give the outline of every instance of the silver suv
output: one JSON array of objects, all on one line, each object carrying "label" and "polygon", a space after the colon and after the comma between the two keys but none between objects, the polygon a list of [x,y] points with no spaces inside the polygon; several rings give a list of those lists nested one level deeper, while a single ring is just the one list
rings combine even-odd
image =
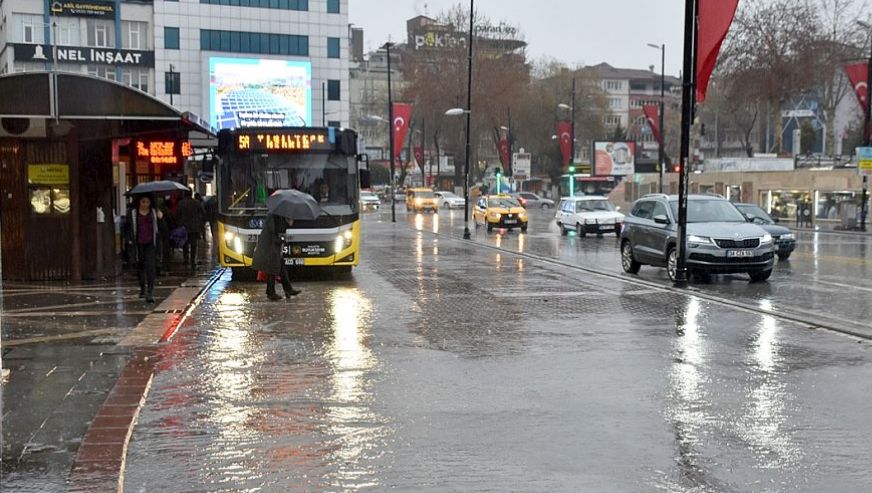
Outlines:
[{"label": "silver suv", "polygon": [[[690,195],[688,201],[687,247],[686,262],[689,270],[697,279],[706,280],[710,274],[727,273],[747,273],[755,283],[770,278],[774,262],[775,245],[770,234],[760,227],[749,223],[733,204],[719,196],[699,195]],[[670,279],[674,281],[677,268],[677,232],[678,200],[676,196],[656,194],[646,196],[636,202],[625,219],[621,237],[621,258],[624,271],[633,274],[637,273],[642,265],[666,267]]]}]

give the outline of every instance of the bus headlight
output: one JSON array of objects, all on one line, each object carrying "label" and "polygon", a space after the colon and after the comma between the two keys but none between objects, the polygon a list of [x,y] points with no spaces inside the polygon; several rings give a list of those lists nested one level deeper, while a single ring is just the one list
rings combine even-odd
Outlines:
[{"label": "bus headlight", "polygon": [[243,244],[241,240],[238,236],[235,236],[233,243],[233,247],[235,252],[241,255],[244,251]]},{"label": "bus headlight", "polygon": [[224,236],[225,242],[229,244],[232,244],[233,240],[235,237],[234,233],[227,231]]},{"label": "bus headlight", "polygon": [[232,250],[238,254],[244,254],[244,245],[240,237],[236,234],[232,232],[226,231],[224,237],[225,243],[227,247]]},{"label": "bus headlight", "polygon": [[353,234],[351,230],[347,230],[339,235],[336,239],[334,247],[337,254],[351,246],[353,238]]}]

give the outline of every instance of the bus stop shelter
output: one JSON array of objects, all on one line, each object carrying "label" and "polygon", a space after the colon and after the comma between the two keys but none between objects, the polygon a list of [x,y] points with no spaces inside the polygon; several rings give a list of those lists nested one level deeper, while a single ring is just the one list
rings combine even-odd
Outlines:
[{"label": "bus stop shelter", "polygon": [[214,133],[205,122],[193,114],[181,112],[148,94],[116,82],[77,73],[30,72],[0,76],[0,226],[3,278],[13,280],[72,280],[92,279],[116,273],[118,244],[117,217],[125,208],[123,192],[138,182],[159,179],[182,179],[185,160],[190,156],[190,138],[195,137],[213,137]]}]

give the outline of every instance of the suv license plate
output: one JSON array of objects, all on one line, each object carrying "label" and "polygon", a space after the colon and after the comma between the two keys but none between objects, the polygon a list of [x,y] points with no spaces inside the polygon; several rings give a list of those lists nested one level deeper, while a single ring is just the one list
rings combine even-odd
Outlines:
[{"label": "suv license plate", "polygon": [[727,258],[748,258],[754,256],[754,250],[727,250]]},{"label": "suv license plate", "polygon": [[300,266],[305,265],[305,259],[299,258],[285,258],[285,265]]}]

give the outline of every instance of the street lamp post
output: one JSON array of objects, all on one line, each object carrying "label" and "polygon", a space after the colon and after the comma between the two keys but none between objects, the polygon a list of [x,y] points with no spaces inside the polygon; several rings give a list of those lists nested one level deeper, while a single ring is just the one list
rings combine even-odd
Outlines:
[{"label": "street lamp post", "polygon": [[665,43],[658,46],[649,42],[648,46],[657,49],[661,49],[661,76],[659,114],[659,133],[658,152],[659,186],[658,184],[659,193],[663,194],[663,178],[665,162],[664,137],[665,92]]},{"label": "street lamp post", "polygon": [[697,0],[685,0],[684,45],[682,79],[682,104],[681,127],[679,191],[678,198],[678,213],[676,261],[674,283],[678,287],[687,287],[688,273],[685,256],[687,248],[687,213],[690,149],[690,135],[694,112],[695,82],[694,76],[695,69],[694,44],[696,28]]},{"label": "street lamp post", "polygon": [[391,67],[391,59],[390,50],[393,44],[389,42],[384,45],[387,53],[387,73],[388,95],[388,132],[389,138],[390,170],[391,221],[396,223],[395,190],[396,185],[395,180],[395,147],[393,126],[394,118],[392,94]]},{"label": "street lamp post", "polygon": [[468,44],[467,98],[466,117],[466,150],[464,174],[464,195],[465,199],[464,232],[463,236],[466,240],[471,238],[469,227],[469,169],[471,149],[471,139],[472,85],[473,44],[474,22],[474,0],[470,0]]}]

